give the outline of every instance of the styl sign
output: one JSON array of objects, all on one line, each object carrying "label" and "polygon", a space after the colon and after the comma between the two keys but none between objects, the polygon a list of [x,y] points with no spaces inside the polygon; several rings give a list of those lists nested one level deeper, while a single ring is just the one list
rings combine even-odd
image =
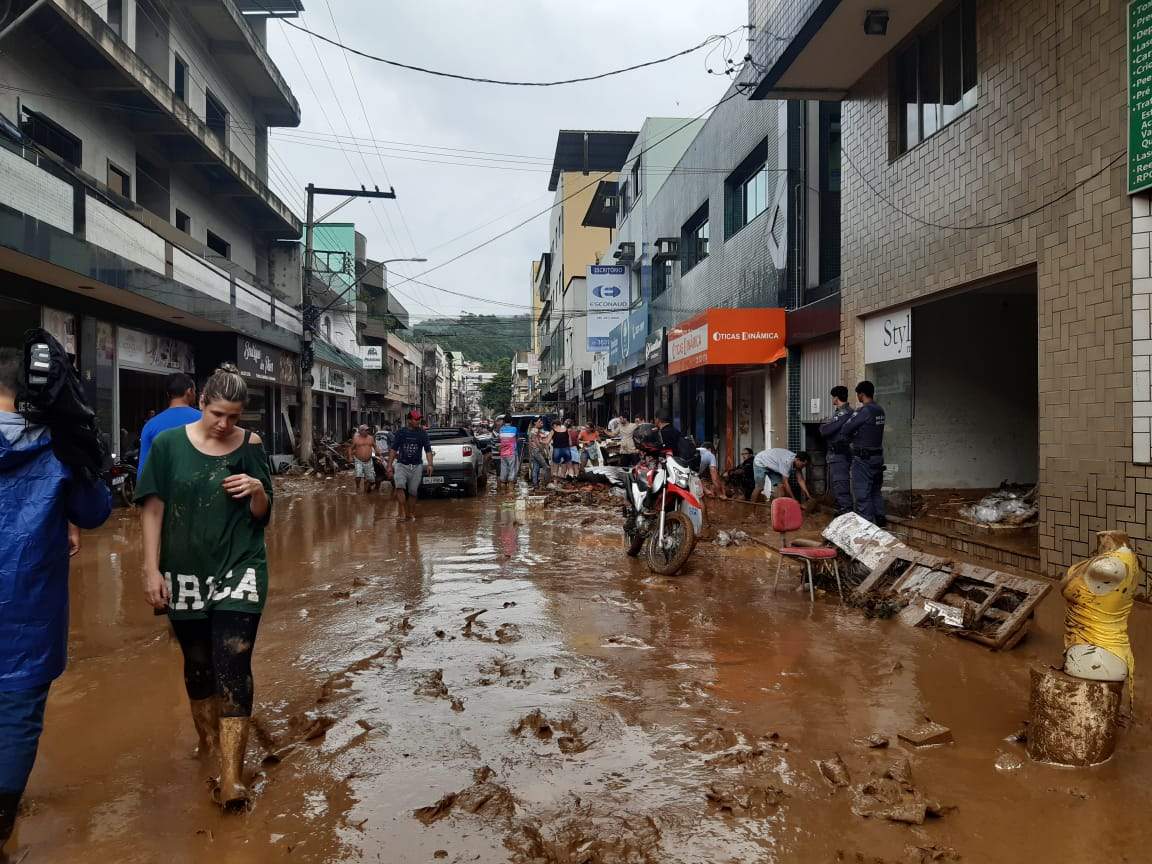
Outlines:
[{"label": "styl sign", "polygon": [[904,307],[900,309],[867,318],[864,323],[865,347],[865,363],[870,364],[910,358],[912,354],[912,318],[911,307]]}]

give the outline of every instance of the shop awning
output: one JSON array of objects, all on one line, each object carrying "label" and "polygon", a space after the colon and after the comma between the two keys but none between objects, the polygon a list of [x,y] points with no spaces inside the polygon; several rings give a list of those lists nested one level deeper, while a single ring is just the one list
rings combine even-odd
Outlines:
[{"label": "shop awning", "polygon": [[669,330],[667,336],[668,373],[673,375],[705,367],[767,365],[788,356],[785,342],[786,310],[778,308],[715,308],[696,316]]},{"label": "shop awning", "polygon": [[359,372],[364,369],[360,359],[322,340],[316,340],[312,343],[315,361],[321,362],[327,365]]}]

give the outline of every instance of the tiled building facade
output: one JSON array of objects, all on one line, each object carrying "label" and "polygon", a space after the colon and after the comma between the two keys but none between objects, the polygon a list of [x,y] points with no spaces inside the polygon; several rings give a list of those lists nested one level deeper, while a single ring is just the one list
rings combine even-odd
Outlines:
[{"label": "tiled building facade", "polygon": [[[975,99],[954,121],[902,152],[896,69],[906,38],[848,86],[843,96],[842,365],[846,381],[866,375],[865,320],[900,307],[915,309],[1007,285],[997,303],[1035,292],[1035,334],[1018,330],[1018,345],[1035,346],[1035,393],[1020,385],[1012,394],[1021,405],[1035,400],[1035,457],[1039,511],[1039,567],[1054,577],[1093,547],[1093,531],[1126,529],[1146,556],[1152,547],[1152,478],[1149,308],[1152,289],[1148,261],[1152,219],[1147,195],[1129,199],[1126,187],[1126,5],[1112,1],[1051,3],[1047,0],[975,0]],[[973,327],[957,337],[956,364],[975,363],[966,376],[992,392],[998,368],[1007,375],[1033,360],[985,336],[983,325],[1000,334],[1008,332],[996,314],[952,320],[951,327]],[[1014,421],[976,397],[964,407],[985,430],[1014,426]],[[995,436],[974,432],[949,442],[953,451],[972,446],[977,460],[996,457]],[[805,13],[779,19],[772,32],[792,33],[798,43]],[[916,329],[915,358],[941,350]],[[933,465],[919,443],[919,477],[929,478]],[[947,11],[948,2],[935,10],[925,3],[923,28]],[[781,48],[762,64],[783,63]],[[1007,436],[1033,433],[1006,428]]]}]

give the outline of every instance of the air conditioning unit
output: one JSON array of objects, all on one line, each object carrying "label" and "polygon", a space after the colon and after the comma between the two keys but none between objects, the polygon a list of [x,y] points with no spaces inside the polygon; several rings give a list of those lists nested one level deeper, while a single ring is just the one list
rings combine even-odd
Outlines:
[{"label": "air conditioning unit", "polygon": [[655,244],[656,250],[654,258],[659,261],[678,260],[679,258],[680,239],[677,237],[663,237],[658,239]]},{"label": "air conditioning unit", "polygon": [[621,242],[614,253],[613,257],[621,262],[630,262],[635,260],[635,242]]},{"label": "air conditioning unit", "polygon": [[606,196],[603,200],[605,210],[611,210],[617,208],[619,201],[618,196]]}]

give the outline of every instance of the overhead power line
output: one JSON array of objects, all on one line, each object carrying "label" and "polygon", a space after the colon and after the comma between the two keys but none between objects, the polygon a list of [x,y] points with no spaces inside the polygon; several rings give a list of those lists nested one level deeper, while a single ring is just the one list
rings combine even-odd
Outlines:
[{"label": "overhead power line", "polygon": [[728,39],[733,34],[748,26],[741,25],[723,34],[715,34],[692,46],[666,56],[599,73],[557,80],[539,81],[509,80],[455,73],[407,63],[369,53],[350,46],[337,39],[331,38],[280,16],[281,23],[356,56],[393,67],[441,78],[477,83],[517,87],[534,87],[543,88],[591,82],[663,64],[691,54]]}]

